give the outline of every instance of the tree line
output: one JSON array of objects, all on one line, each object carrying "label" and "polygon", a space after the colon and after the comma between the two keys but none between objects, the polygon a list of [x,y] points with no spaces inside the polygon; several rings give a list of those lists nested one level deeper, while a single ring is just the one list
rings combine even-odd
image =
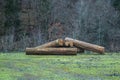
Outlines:
[{"label": "tree line", "polygon": [[33,47],[52,40],[59,38],[63,38],[67,36],[85,41],[96,44],[101,45],[106,47],[107,51],[116,51],[116,52],[120,51],[120,17],[120,1],[118,0],[86,0],[88,1],[82,0],[33,0],[0,0],[0,42],[1,46],[0,47],[0,51],[23,51],[27,47]]}]

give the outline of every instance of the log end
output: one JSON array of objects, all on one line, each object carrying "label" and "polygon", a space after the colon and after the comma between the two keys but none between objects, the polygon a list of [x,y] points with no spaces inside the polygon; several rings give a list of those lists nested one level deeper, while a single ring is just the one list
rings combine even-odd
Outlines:
[{"label": "log end", "polygon": [[58,45],[59,46],[63,46],[64,44],[64,40],[62,39],[57,39],[56,42]]}]

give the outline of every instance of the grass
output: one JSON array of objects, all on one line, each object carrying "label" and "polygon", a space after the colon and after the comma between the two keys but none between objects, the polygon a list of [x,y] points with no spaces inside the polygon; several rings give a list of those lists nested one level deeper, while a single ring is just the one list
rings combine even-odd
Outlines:
[{"label": "grass", "polygon": [[103,55],[83,54],[80,54],[76,56],[56,56],[52,55],[48,56],[49,55],[45,56],[38,55],[40,56],[35,56],[25,55],[25,53],[0,53],[0,80],[120,80],[120,54],[118,53],[109,54]]}]

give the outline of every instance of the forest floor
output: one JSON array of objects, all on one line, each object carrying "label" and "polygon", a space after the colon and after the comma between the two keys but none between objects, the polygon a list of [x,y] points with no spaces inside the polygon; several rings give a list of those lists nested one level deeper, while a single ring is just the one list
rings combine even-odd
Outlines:
[{"label": "forest floor", "polygon": [[75,56],[56,56],[52,55],[48,56],[44,55],[33,56],[29,55],[25,55],[25,53],[0,53],[0,80],[120,80],[120,53],[106,53],[106,55],[85,54],[79,54]]}]

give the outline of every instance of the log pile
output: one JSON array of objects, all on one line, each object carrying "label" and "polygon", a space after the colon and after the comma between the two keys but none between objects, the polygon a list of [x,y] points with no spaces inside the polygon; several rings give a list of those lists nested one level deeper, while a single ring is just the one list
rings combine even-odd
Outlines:
[{"label": "log pile", "polygon": [[66,37],[65,40],[61,39],[58,39],[44,44],[36,47],[30,48],[26,48],[26,55],[76,55],[78,53],[82,53],[86,50],[87,50],[99,53],[100,54],[104,54],[104,47],[97,45],[93,44],[78,40]]}]

